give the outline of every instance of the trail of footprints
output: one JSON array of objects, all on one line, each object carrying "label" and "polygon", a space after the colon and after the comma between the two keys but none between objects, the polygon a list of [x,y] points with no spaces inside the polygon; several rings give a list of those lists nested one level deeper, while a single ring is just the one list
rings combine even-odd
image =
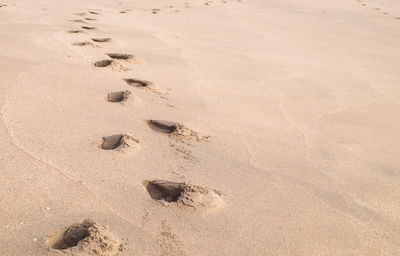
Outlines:
[{"label": "trail of footprints", "polygon": [[[63,228],[47,237],[45,243],[51,249],[60,250],[70,255],[92,254],[101,255],[116,255],[125,249],[126,245],[113,235],[107,228],[89,219],[84,219]],[[183,182],[179,182],[158,179],[142,181],[142,183],[150,198],[165,205],[173,204],[184,209],[218,209],[224,205],[221,192],[212,189]],[[173,142],[169,145],[186,160],[193,161],[195,158],[185,146],[192,146],[191,141],[201,142],[209,140],[209,136],[203,136],[179,123],[170,121],[149,119],[145,121],[149,129],[169,137]],[[129,134],[121,133],[104,136],[97,143],[99,150],[118,152],[123,153],[140,151],[140,141]],[[116,71],[129,71],[130,68],[123,66],[121,62],[137,64],[138,61],[133,54],[117,53],[105,53],[106,58],[93,63],[94,68],[110,68]],[[71,22],[84,24],[78,29],[67,30],[68,33],[86,33],[97,28],[88,23],[98,19],[86,15],[101,15],[100,10],[89,10],[88,13],[74,13],[83,18],[68,20]],[[135,89],[139,88],[162,95],[163,90],[150,81],[134,78],[123,78],[122,80],[128,86]],[[120,91],[110,92],[105,96],[106,102],[122,104],[130,100],[133,94],[129,89]],[[84,41],[71,43],[75,46],[90,46],[96,48],[102,48],[98,45],[112,42],[112,37],[91,38]]]},{"label": "trail of footprints", "polygon": [[[384,15],[389,15],[389,13],[385,11],[381,8],[376,7],[372,7],[373,10],[381,12]],[[360,4],[360,5],[364,7],[368,7],[368,4],[363,2],[362,0],[356,0],[356,2]],[[400,20],[400,16],[396,16],[398,17],[394,17],[394,19],[399,20]]]}]

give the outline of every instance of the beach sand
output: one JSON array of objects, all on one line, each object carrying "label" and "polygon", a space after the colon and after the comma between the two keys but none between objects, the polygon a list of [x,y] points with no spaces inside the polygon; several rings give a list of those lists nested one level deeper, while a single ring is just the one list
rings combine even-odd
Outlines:
[{"label": "beach sand", "polygon": [[69,1],[33,0],[0,0],[0,255],[177,255],[181,256],[302,255],[400,255],[400,103],[400,2],[393,0],[304,0],[210,0],[146,0],[91,0]]}]

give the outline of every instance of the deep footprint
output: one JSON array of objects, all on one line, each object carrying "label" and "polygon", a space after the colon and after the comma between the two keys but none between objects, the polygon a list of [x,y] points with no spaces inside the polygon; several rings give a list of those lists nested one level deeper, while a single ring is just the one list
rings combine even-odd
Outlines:
[{"label": "deep footprint", "polygon": [[85,219],[85,220],[75,223],[67,227],[52,235],[46,240],[46,244],[51,248],[60,250],[65,249],[76,246],[80,241],[89,236],[89,228],[93,226],[94,222],[89,219]]},{"label": "deep footprint", "polygon": [[107,42],[111,41],[111,38],[94,38],[90,39],[93,40],[95,42]]},{"label": "deep footprint", "polygon": [[125,249],[124,245],[108,231],[108,228],[102,226],[89,219],[84,219],[84,220],[74,223],[49,236],[45,242],[48,247],[55,250],[61,250],[69,255],[74,255],[84,253],[84,255],[90,254],[94,251],[98,251],[96,255],[116,255]]},{"label": "deep footprint", "polygon": [[152,83],[148,81],[142,80],[131,78],[129,79],[124,79],[124,80],[128,85],[136,87],[149,87]]},{"label": "deep footprint", "polygon": [[147,120],[146,122],[152,130],[163,133],[168,134],[170,137],[179,141],[188,141],[193,138],[197,140],[199,142],[206,141],[208,140],[210,136],[203,136],[196,132],[186,127],[182,124],[176,122],[161,120]]},{"label": "deep footprint", "polygon": [[125,60],[129,60],[134,58],[134,56],[130,54],[113,53],[112,53],[106,53],[110,58],[114,59]]},{"label": "deep footprint", "polygon": [[106,67],[112,64],[113,62],[113,60],[105,59],[107,60],[101,60],[94,63],[94,66],[97,67]]},{"label": "deep footprint", "polygon": [[221,192],[203,187],[185,183],[183,182],[174,182],[163,180],[154,180],[150,181],[144,181],[143,184],[152,199],[157,200],[165,201],[170,203],[173,202],[187,206],[198,208],[202,207],[207,208],[218,208],[224,205],[223,201],[221,197]]},{"label": "deep footprint", "polygon": [[154,130],[165,133],[170,134],[171,134],[183,128],[184,126],[178,123],[170,121],[160,120],[148,120],[148,125]]},{"label": "deep footprint", "polygon": [[118,150],[133,149],[138,148],[138,145],[139,141],[131,136],[126,134],[118,134],[114,135],[103,137],[101,142],[100,143],[99,147],[104,150]]},{"label": "deep footprint", "polygon": [[87,17],[84,19],[91,21],[93,21],[97,19],[95,18],[91,18]]},{"label": "deep footprint", "polygon": [[128,91],[121,91],[108,93],[107,100],[107,101],[112,102],[122,102],[127,100],[129,95],[131,94],[131,92],[127,90]]}]

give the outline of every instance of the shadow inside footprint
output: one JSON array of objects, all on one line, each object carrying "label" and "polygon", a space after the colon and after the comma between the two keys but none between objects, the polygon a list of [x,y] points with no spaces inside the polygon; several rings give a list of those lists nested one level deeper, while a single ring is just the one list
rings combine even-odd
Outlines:
[{"label": "shadow inside footprint", "polygon": [[73,20],[68,20],[71,22],[83,23],[87,23],[83,20],[79,19],[75,19]]},{"label": "shadow inside footprint", "polygon": [[88,13],[96,15],[100,13],[93,11],[91,11]]},{"label": "shadow inside footprint", "polygon": [[133,149],[138,147],[138,145],[139,141],[131,136],[126,134],[118,134],[114,135],[108,136],[103,137],[99,147],[104,150],[109,150],[120,149],[131,148]]},{"label": "shadow inside footprint", "polygon": [[111,41],[111,38],[94,38],[90,39],[93,40],[95,42],[107,42]]},{"label": "shadow inside footprint", "polygon": [[82,29],[91,30],[95,29],[95,27],[85,26],[81,26]]},{"label": "shadow inside footprint", "polygon": [[93,21],[97,19],[95,18],[91,18],[87,17],[84,19],[91,21]]},{"label": "shadow inside footprint", "polygon": [[128,60],[133,58],[134,56],[130,54],[113,53],[107,53],[105,54],[109,56],[109,57],[113,59]]},{"label": "shadow inside footprint", "polygon": [[71,33],[83,33],[83,31],[81,30],[69,30],[66,32]]},{"label": "shadow inside footprint", "polygon": [[105,59],[107,60],[101,60],[94,63],[94,66],[97,67],[106,67],[112,64],[113,62],[113,60]]},{"label": "shadow inside footprint", "polygon": [[152,84],[151,83],[151,82],[143,80],[140,80],[131,78],[129,79],[124,79],[124,80],[128,85],[136,87],[147,87]]},{"label": "shadow inside footprint", "polygon": [[55,249],[61,250],[76,246],[80,241],[89,236],[89,228],[93,226],[94,222],[90,219],[86,219],[65,228],[54,234],[47,239],[46,243],[50,248]]},{"label": "shadow inside footprint", "polygon": [[147,123],[151,129],[155,130],[153,131],[161,132],[169,134],[171,134],[179,130],[181,126],[182,127],[184,127],[180,124],[175,122],[162,120],[148,120]]},{"label": "shadow inside footprint", "polygon": [[120,91],[108,93],[107,100],[107,101],[112,102],[122,102],[127,100],[129,95],[131,94],[131,92],[127,90],[128,91]]},{"label": "shadow inside footprint", "polygon": [[178,200],[184,192],[185,187],[184,183],[177,182],[173,182],[162,180],[156,180],[152,181],[144,181],[143,184],[146,188],[151,198],[155,200],[163,200],[169,202],[177,202]]}]

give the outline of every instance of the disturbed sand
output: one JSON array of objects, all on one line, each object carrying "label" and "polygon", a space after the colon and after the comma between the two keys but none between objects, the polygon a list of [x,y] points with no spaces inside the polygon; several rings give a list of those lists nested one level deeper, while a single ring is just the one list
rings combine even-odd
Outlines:
[{"label": "disturbed sand", "polygon": [[41,0],[0,0],[0,255],[177,255],[181,256],[227,255],[400,255],[400,102],[400,2],[393,0],[270,0],[194,0],[122,0],[118,1],[98,0],[63,1]]}]

